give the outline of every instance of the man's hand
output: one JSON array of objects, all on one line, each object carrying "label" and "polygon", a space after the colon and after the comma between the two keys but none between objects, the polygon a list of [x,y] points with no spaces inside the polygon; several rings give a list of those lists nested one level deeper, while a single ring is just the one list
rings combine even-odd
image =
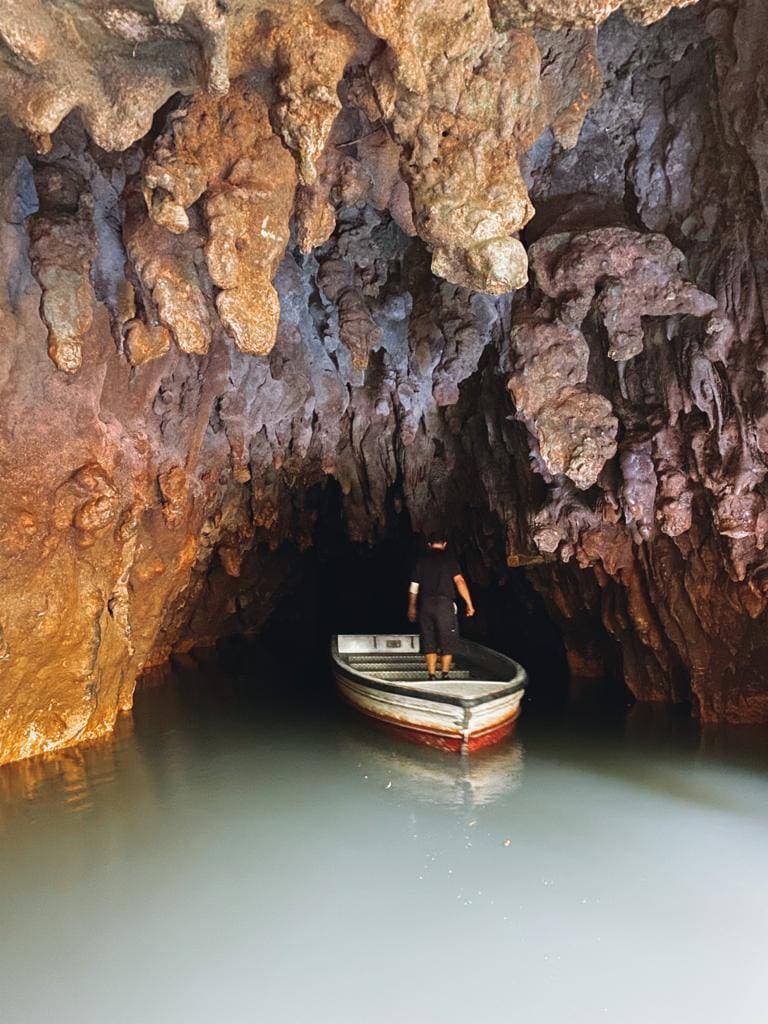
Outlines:
[{"label": "man's hand", "polygon": [[465,611],[466,617],[474,617],[475,611],[469,590],[463,575],[459,574],[452,579],[466,607]]},{"label": "man's hand", "polygon": [[407,615],[409,622],[414,623],[417,621],[417,605],[416,596],[413,594],[409,594],[408,612]]}]

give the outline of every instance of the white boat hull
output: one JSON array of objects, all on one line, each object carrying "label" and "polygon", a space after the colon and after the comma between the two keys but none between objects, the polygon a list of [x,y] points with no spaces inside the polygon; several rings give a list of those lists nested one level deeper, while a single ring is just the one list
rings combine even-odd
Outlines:
[{"label": "white boat hull", "polygon": [[[473,749],[497,741],[510,729],[519,713],[522,696],[521,692],[490,702],[478,708],[463,709],[454,705],[445,705],[413,697],[394,697],[337,676],[337,685],[342,696],[355,708],[369,716],[402,729],[425,734],[425,743],[428,736],[435,736],[437,745],[452,749],[467,747]],[[447,742],[439,743],[441,737]]]}]

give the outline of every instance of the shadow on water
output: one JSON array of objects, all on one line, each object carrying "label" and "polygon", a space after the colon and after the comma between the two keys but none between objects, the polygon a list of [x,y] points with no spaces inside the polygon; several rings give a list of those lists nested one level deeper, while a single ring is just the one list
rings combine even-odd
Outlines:
[{"label": "shadow on water", "polygon": [[762,784],[768,779],[768,726],[702,725],[691,716],[689,708],[645,703],[627,703],[612,680],[589,682],[565,706],[529,706],[518,724],[516,734],[534,756],[555,764],[617,780],[630,787],[714,810],[764,815],[763,801],[743,800],[744,793],[718,784],[724,773],[737,772]]}]

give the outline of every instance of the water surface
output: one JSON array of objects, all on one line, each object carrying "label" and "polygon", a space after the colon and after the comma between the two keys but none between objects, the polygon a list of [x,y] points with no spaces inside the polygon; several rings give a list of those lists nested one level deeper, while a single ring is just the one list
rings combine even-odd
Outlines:
[{"label": "water surface", "polygon": [[292,683],[270,684],[268,669],[228,673],[213,664],[179,671],[166,687],[145,690],[111,741],[0,769],[0,1019],[3,1024],[261,1022],[480,1022],[668,1024],[719,1021],[764,1024],[766,1011],[760,990],[768,931],[768,747],[764,731],[698,731],[687,721],[637,710],[600,721],[582,711],[559,716],[525,711],[514,740],[467,760],[397,742],[327,699],[324,677],[310,693]]}]

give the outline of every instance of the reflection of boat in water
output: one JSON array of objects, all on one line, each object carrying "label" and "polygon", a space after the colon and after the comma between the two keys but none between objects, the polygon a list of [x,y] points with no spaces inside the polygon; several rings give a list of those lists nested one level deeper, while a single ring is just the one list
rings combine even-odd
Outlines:
[{"label": "reflection of boat in water", "polygon": [[450,680],[435,680],[428,677],[419,648],[419,637],[412,635],[339,635],[333,639],[332,652],[336,681],[342,696],[358,710],[369,716],[401,730],[411,738],[443,749],[468,752],[494,743],[508,735],[519,712],[527,680],[526,672],[517,662],[471,641],[460,640]]},{"label": "reflection of boat in water", "polygon": [[522,742],[512,737],[492,748],[481,750],[470,756],[449,756],[443,751],[410,743],[350,719],[344,738],[344,749],[372,780],[421,802],[465,808],[490,804],[521,785],[524,759]]}]

